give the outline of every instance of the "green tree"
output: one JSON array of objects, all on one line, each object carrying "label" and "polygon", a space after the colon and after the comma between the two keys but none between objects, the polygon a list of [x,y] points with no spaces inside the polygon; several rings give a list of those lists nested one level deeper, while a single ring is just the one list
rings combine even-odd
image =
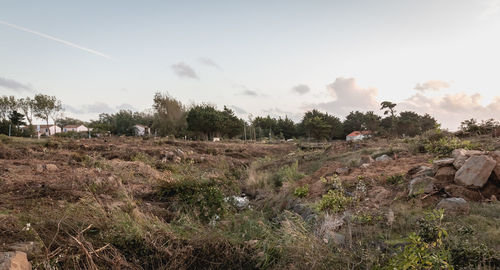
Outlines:
[{"label": "green tree", "polygon": [[0,118],[3,120],[7,120],[7,119],[9,115],[12,111],[17,109],[17,102],[14,96],[2,96],[0,99]]},{"label": "green tree", "polygon": [[243,133],[243,129],[245,124],[243,120],[235,116],[233,110],[230,109],[225,106],[224,105],[224,110],[219,114],[221,114],[220,118],[221,122],[220,124],[221,130],[219,131],[223,134],[222,135],[230,138],[234,138],[234,137]]},{"label": "green tree", "polygon": [[398,105],[396,104],[388,101],[384,101],[381,103],[381,107],[380,110],[384,110],[385,108],[384,115],[388,115],[389,114],[393,117],[395,116],[396,110],[394,108]]},{"label": "green tree", "polygon": [[9,115],[9,119],[12,124],[18,128],[19,128],[20,125],[24,125],[26,124],[24,121],[24,115],[20,113],[19,113],[15,110],[13,110]]},{"label": "green tree", "polygon": [[[49,118],[53,117],[62,110],[62,106],[61,101],[54,96],[50,96],[41,94],[37,94],[34,98],[34,108],[35,116],[45,120],[47,125],[49,125]],[[49,136],[50,134],[50,128],[49,130]]]},{"label": "green tree", "polygon": [[172,134],[177,136],[183,133],[187,126],[186,118],[187,114],[185,106],[178,100],[172,97],[167,93],[163,93],[157,92],[154,97],[153,102],[154,117],[152,125],[152,128],[157,131],[160,136],[164,136]]},{"label": "green tree", "polygon": [[206,104],[198,105],[193,107],[188,111],[186,119],[188,126],[188,130],[198,135],[201,135],[205,138],[213,138],[216,133],[220,132],[221,128],[221,116],[214,106]]},{"label": "green tree", "polygon": [[29,97],[25,97],[27,98],[22,98],[18,100],[19,109],[21,109],[25,117],[28,122],[29,126],[32,127],[33,123],[32,124],[33,119],[35,103],[34,100]]},{"label": "green tree", "polygon": [[294,122],[286,116],[283,120],[281,117],[277,120],[277,128],[278,132],[282,135],[284,139],[289,139],[296,136],[296,126]]}]

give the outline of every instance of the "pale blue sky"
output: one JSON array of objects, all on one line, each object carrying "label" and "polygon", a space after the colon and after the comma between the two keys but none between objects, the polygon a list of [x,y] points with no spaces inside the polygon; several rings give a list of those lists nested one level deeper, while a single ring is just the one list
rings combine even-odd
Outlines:
[{"label": "pale blue sky", "polygon": [[66,115],[85,119],[96,118],[100,111],[113,112],[120,108],[146,109],[150,107],[154,91],[165,91],[185,102],[210,102],[219,106],[232,105],[254,115],[288,115],[296,119],[307,109],[318,108],[342,117],[351,110],[376,110],[380,101],[389,100],[399,103],[401,108],[433,113],[446,127],[455,128],[463,118],[500,118],[500,0],[358,1],[181,1],[14,1],[0,0],[0,94],[22,96],[44,93],[58,96],[66,106]]}]

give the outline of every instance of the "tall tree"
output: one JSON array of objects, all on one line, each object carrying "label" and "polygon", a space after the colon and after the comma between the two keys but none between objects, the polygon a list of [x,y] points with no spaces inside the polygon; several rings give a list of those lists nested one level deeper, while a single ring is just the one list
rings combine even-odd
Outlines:
[{"label": "tall tree", "polygon": [[19,107],[22,111],[23,112],[25,117],[28,122],[29,126],[31,127],[33,123],[32,123],[34,112],[34,100],[29,97],[25,97],[27,98],[22,98],[18,100]]},{"label": "tall tree", "polygon": [[17,109],[17,102],[14,96],[2,96],[0,99],[0,118],[4,120],[6,120],[11,112]]},{"label": "tall tree", "polygon": [[[52,118],[58,113],[62,110],[62,106],[61,101],[54,96],[50,96],[41,94],[37,94],[34,98],[34,106],[35,116],[45,120],[48,127],[49,124],[49,118]],[[50,136],[50,128],[49,131]]]},{"label": "tall tree", "polygon": [[172,97],[167,93],[163,93],[157,92],[154,97],[153,102],[154,118],[152,128],[158,132],[160,136],[165,136],[170,134],[177,135],[181,133],[185,130],[187,125],[186,118],[187,114],[185,106],[178,100]]},{"label": "tall tree", "polygon": [[388,101],[384,101],[381,103],[381,107],[380,110],[384,110],[385,108],[384,115],[390,114],[393,118],[395,116],[396,110],[394,108],[398,105],[396,104]]}]

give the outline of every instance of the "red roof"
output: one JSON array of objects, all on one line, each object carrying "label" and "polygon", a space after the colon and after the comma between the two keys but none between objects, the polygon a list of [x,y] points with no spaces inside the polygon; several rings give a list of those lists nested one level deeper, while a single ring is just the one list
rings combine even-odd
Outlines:
[{"label": "red roof", "polygon": [[347,135],[347,137],[353,137],[358,136],[362,134],[360,131],[353,131],[353,132]]}]

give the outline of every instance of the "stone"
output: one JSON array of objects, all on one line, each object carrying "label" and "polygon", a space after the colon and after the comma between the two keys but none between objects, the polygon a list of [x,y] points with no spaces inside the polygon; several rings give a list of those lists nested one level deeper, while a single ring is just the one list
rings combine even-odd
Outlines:
[{"label": "stone", "polygon": [[368,155],[363,155],[365,156],[361,156],[360,161],[360,163],[361,165],[366,164],[370,164],[374,162],[373,158],[372,157]]},{"label": "stone", "polygon": [[413,167],[409,170],[408,170],[407,174],[411,176],[412,175],[423,174],[421,173],[428,174],[426,173],[431,174],[426,176],[432,176],[432,168],[428,167],[429,166],[418,165]]},{"label": "stone", "polygon": [[176,163],[181,163],[182,159],[180,158],[182,157],[176,156],[173,158],[173,162]]},{"label": "stone", "polygon": [[456,171],[454,167],[450,166],[447,166],[439,168],[434,176],[435,179],[446,182],[452,182],[454,179]]},{"label": "stone", "polygon": [[175,155],[173,151],[169,151],[165,152],[165,158],[168,160],[173,160],[176,155]]},{"label": "stone", "polygon": [[362,169],[366,169],[370,167],[370,164],[366,163],[365,164],[361,164],[360,167]]},{"label": "stone", "polygon": [[368,193],[368,197],[373,199],[375,202],[380,203],[386,200],[391,196],[391,192],[385,188],[381,186],[374,186]]},{"label": "stone", "polygon": [[470,156],[462,155],[458,155],[455,159],[453,163],[453,165],[457,170],[460,169],[467,160],[469,157]]},{"label": "stone", "polygon": [[27,258],[27,254],[23,252],[17,251],[13,252],[0,252],[0,270],[31,270],[32,268]]},{"label": "stone", "polygon": [[470,187],[480,187],[484,186],[496,165],[496,161],[488,156],[482,155],[480,156],[473,156],[468,159],[464,164],[456,173],[454,179],[455,183]]},{"label": "stone", "polygon": [[342,168],[337,168],[335,171],[336,174],[339,175],[348,175],[350,173],[351,169],[347,167],[340,167]]},{"label": "stone", "polygon": [[469,203],[468,205],[467,201],[462,198],[456,197],[452,197],[454,198],[447,198],[443,199],[437,204],[436,208],[439,209],[444,209],[446,213],[450,214],[468,214],[470,210]]},{"label": "stone", "polygon": [[380,156],[375,159],[375,161],[380,162],[387,162],[392,160],[388,155],[384,154],[385,155]]},{"label": "stone", "polygon": [[20,242],[12,244],[10,244],[7,248],[8,250],[13,251],[18,251],[23,252],[27,254],[28,259],[33,259],[37,253],[41,252],[41,248],[40,245],[35,242],[31,241],[27,242]]},{"label": "stone", "polygon": [[408,196],[413,197],[411,196],[416,196],[422,194],[426,194],[431,193],[433,192],[435,188],[434,183],[435,179],[431,177],[418,177],[411,180],[409,186],[409,192]]},{"label": "stone", "polygon": [[451,166],[453,164],[454,160],[454,158],[445,158],[447,159],[442,159],[433,161],[433,169],[434,173],[437,172],[437,171],[439,168],[447,166]]},{"label": "stone", "polygon": [[481,201],[482,199],[482,195],[476,190],[469,189],[463,186],[454,184],[450,184],[444,187],[444,191],[448,196],[453,197],[460,197],[466,199],[470,201]]},{"label": "stone", "polygon": [[46,164],[45,167],[47,170],[48,171],[57,171],[58,169],[58,167],[54,164]]},{"label": "stone", "polygon": [[240,210],[241,210],[245,209],[249,207],[250,202],[247,197],[243,196],[232,196],[232,200],[235,206]]},{"label": "stone", "polygon": [[457,149],[453,150],[452,155],[453,156],[455,160],[453,163],[453,165],[457,170],[461,168],[466,161],[466,160],[472,156],[479,155],[484,155],[485,153],[484,151],[474,150]]}]

